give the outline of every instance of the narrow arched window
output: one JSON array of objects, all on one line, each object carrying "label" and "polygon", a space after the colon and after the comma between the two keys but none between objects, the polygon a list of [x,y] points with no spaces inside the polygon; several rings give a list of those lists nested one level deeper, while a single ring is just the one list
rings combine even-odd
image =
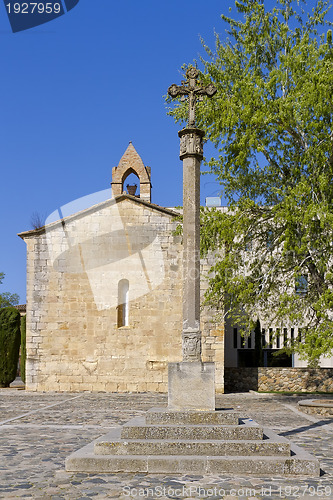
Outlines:
[{"label": "narrow arched window", "polygon": [[118,328],[129,325],[129,281],[126,279],[121,279],[118,284],[118,296],[117,319],[117,324]]}]

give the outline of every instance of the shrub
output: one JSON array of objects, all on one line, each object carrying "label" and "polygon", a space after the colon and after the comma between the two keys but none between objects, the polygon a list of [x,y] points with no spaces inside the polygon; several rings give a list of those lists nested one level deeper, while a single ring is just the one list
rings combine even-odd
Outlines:
[{"label": "shrub", "polygon": [[21,349],[20,368],[21,378],[24,383],[25,383],[25,375],[26,355],[26,316],[22,316],[21,321]]},{"label": "shrub", "polygon": [[18,310],[13,307],[8,307],[0,309],[0,387],[8,387],[11,382],[16,378],[20,344],[20,314]]}]

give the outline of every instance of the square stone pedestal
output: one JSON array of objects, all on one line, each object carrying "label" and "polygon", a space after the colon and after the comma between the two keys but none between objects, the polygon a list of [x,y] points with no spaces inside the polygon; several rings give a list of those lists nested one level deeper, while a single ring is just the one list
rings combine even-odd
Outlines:
[{"label": "square stone pedestal", "polygon": [[215,410],[215,366],[213,362],[181,362],[177,363],[169,363],[168,368],[168,408],[174,410]]}]

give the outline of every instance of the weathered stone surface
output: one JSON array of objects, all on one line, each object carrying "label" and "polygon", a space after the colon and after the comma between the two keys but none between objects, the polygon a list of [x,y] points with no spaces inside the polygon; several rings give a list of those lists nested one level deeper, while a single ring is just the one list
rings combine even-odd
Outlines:
[{"label": "weathered stone surface", "polygon": [[333,399],[313,399],[309,400],[299,401],[298,405],[300,406],[300,410],[306,413],[317,415],[327,416],[328,417],[333,416]]},{"label": "weathered stone surface", "polygon": [[166,440],[150,440],[146,439],[138,440],[121,440],[105,441],[96,443],[94,450],[96,455],[171,455],[175,456],[188,455],[235,456],[261,456],[275,456],[279,455],[286,456],[290,456],[290,448],[289,443],[273,442],[270,440],[255,441],[245,440],[238,441],[232,440],[225,441],[221,440],[217,441],[211,440]]},{"label": "weathered stone surface", "polygon": [[320,469],[318,460],[309,458],[296,458],[294,455],[293,458],[271,457],[257,457],[253,458],[243,457],[208,457],[208,473],[220,473],[227,472],[233,474],[236,470],[238,474],[246,474],[267,476],[271,477],[275,475],[281,476],[286,475],[298,476],[297,475],[313,477],[315,478],[320,476]]},{"label": "weathered stone surface", "polygon": [[144,456],[124,456],[120,457],[110,456],[96,456],[87,446],[87,451],[80,455],[75,453],[66,459],[66,471],[77,472],[89,472],[93,473],[97,471],[101,473],[118,472],[131,472],[144,473],[148,472],[148,459]]},{"label": "weathered stone surface", "polygon": [[183,317],[182,340],[182,351],[183,361],[188,361],[201,362],[201,356],[200,307],[200,166],[201,158],[189,155],[183,159],[183,276],[182,280],[183,288]]},{"label": "weathered stone surface", "polygon": [[243,457],[227,456],[223,457],[173,456],[150,456],[146,457],[128,456],[102,456],[88,455],[84,458],[74,455],[66,461],[66,470],[80,472],[98,472],[102,473],[125,472],[176,474],[184,473],[199,474],[221,474],[225,473],[234,474],[250,474],[255,476],[259,475],[268,477],[289,475],[294,476],[308,476],[314,478],[319,477],[320,473],[318,462],[309,460],[281,457]]},{"label": "weathered stone surface", "polygon": [[[141,471],[160,473],[227,473],[257,474],[304,475],[318,476],[320,472],[319,461],[303,450],[293,445],[285,438],[277,435],[269,429],[265,429],[259,439],[233,439],[228,440],[220,439],[195,439],[192,434],[192,439],[185,439],[193,428],[197,428],[201,425],[190,425],[181,421],[182,416],[187,420],[189,415],[198,414],[200,419],[205,415],[221,414],[223,412],[172,412],[165,410],[165,415],[178,415],[178,419],[181,423],[174,425],[149,424],[141,417],[136,417],[123,427],[114,429],[105,436],[98,439],[94,442],[68,457],[66,464],[66,469],[72,471],[134,472]],[[158,431],[148,438],[138,439],[126,434],[128,430],[132,429],[136,437],[140,432],[139,428],[150,431],[154,425]],[[250,419],[243,419],[240,428],[257,429],[257,424]],[[153,416],[161,417],[164,411],[155,409],[146,414],[147,419]],[[177,429],[176,438],[172,438],[168,435],[169,429]],[[202,427],[202,433],[209,427],[205,423]],[[234,431],[234,426],[229,426],[230,431]]]},{"label": "weathered stone surface", "polygon": [[181,473],[198,474],[204,474],[207,470],[207,457],[189,456],[169,456],[156,456],[154,457],[148,457],[148,471],[151,473],[161,473],[174,474],[179,472],[177,471],[181,471]]},{"label": "weathered stone surface", "polygon": [[236,425],[238,424],[240,415],[238,413],[224,410],[214,411],[172,411],[168,409],[160,408],[153,408],[146,413],[146,424],[178,424],[182,425],[193,424],[207,424]]},{"label": "weathered stone surface", "polygon": [[146,425],[143,417],[138,417],[123,426],[121,436],[122,439],[157,439],[161,440],[166,439],[219,440],[226,440],[245,439],[250,440],[263,438],[263,432],[262,428],[258,426],[232,425],[191,425],[181,426],[173,424],[169,425]]},{"label": "weathered stone surface", "polygon": [[213,363],[189,362],[182,362],[180,363],[169,363],[168,368],[168,406],[171,411],[173,409],[178,410],[184,409],[191,410],[215,410],[215,367]]}]

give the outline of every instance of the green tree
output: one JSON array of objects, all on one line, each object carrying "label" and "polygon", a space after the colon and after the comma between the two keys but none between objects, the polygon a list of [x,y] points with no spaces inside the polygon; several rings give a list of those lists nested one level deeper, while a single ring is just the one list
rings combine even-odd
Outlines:
[{"label": "green tree", "polygon": [[0,309],[0,387],[8,387],[11,382],[15,379],[17,371],[20,343],[20,314],[18,310],[12,307],[9,307]]},{"label": "green tree", "polygon": [[[19,302],[19,296],[16,294],[12,294],[8,292],[5,292],[0,294],[0,308],[8,307],[10,306],[17,305]],[[5,276],[4,273],[0,273],[0,284],[2,284],[2,282]]]},{"label": "green tree", "polygon": [[24,314],[21,319],[21,323],[20,327],[21,333],[21,349],[20,366],[21,378],[24,383],[25,383],[25,379],[26,369],[25,371],[26,363],[26,317]]},{"label": "green tree", "polygon": [[[235,2],[236,18],[221,16],[228,27],[227,37],[216,36],[216,46],[214,51],[204,44],[207,56],[201,60],[203,84],[211,82],[219,89],[215,98],[198,104],[197,122],[219,151],[219,155],[207,162],[209,172],[214,173],[222,186],[221,190],[230,205],[227,213],[216,210],[204,211],[202,221],[202,253],[218,250],[220,257],[211,271],[210,287],[206,297],[208,302],[220,306],[237,321],[245,323],[252,330],[258,317],[262,323],[271,321],[278,325],[302,326],[302,337],[290,347],[315,367],[321,354],[333,352],[333,182],[333,132],[332,127],[333,95],[333,54],[331,25],[328,21],[329,1],[317,1],[313,9],[293,0],[275,0],[274,8],[267,10],[264,0],[241,0]],[[180,103],[171,113],[177,121],[184,119],[184,105]]]}]

